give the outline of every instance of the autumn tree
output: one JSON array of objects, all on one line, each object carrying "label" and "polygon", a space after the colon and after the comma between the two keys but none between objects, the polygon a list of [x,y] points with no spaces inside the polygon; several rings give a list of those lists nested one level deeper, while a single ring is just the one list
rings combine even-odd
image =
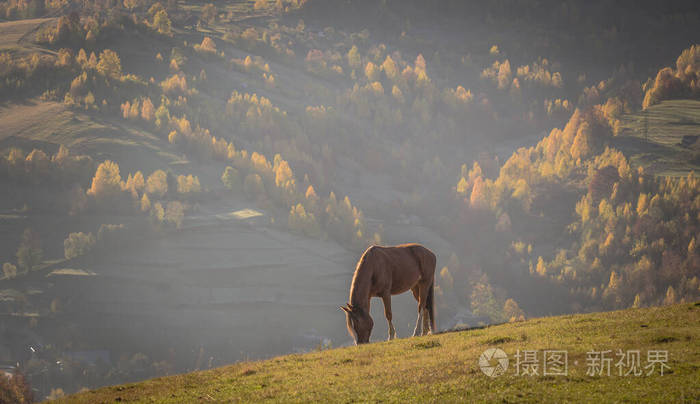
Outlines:
[{"label": "autumn tree", "polygon": [[162,9],[155,13],[153,17],[153,22],[152,26],[160,33],[168,36],[172,35],[171,26],[171,22],[169,18],[168,14],[166,10]]},{"label": "autumn tree", "polygon": [[125,8],[129,10],[130,12],[134,10],[136,8],[140,6],[140,1],[138,0],[123,0],[123,4]]},{"label": "autumn tree", "polygon": [[595,171],[595,173],[591,179],[588,186],[588,191],[592,198],[594,203],[598,203],[602,198],[606,198],[610,196],[613,190],[613,186],[619,179],[618,170],[613,166],[609,165]]},{"label": "autumn tree", "polygon": [[291,207],[288,219],[288,225],[290,229],[302,232],[304,234],[310,237],[318,237],[320,233],[320,228],[313,213],[308,213],[305,209],[303,205],[300,203]]},{"label": "autumn tree", "polygon": [[109,49],[105,49],[105,50],[101,52],[97,66],[97,70],[102,74],[108,77],[119,79],[122,73],[122,68],[119,56],[118,57],[117,53]]},{"label": "autumn tree", "polygon": [[379,70],[375,64],[369,61],[365,67],[365,75],[370,82],[376,82],[379,78]]},{"label": "autumn tree", "polygon": [[196,46],[196,49],[203,52],[216,53],[217,49],[216,50],[216,46],[215,42],[209,37],[207,36],[202,40],[201,44]]},{"label": "autumn tree", "polygon": [[121,192],[122,188],[122,181],[118,164],[109,160],[106,160],[99,165],[93,178],[88,194],[98,199],[108,199],[115,196]]},{"label": "autumn tree", "polygon": [[394,81],[398,74],[398,69],[396,64],[392,58],[387,54],[385,61],[382,63],[381,68],[389,80]]},{"label": "autumn tree", "polygon": [[176,228],[180,228],[182,225],[184,217],[184,207],[181,202],[177,201],[169,201],[166,207],[164,218],[166,222],[173,224]]},{"label": "autumn tree", "polygon": [[241,186],[241,182],[240,175],[237,169],[230,166],[227,166],[224,171],[222,175],[221,179],[225,187],[231,190],[239,190]]},{"label": "autumn tree", "polygon": [[139,193],[142,192],[145,187],[145,181],[143,175],[141,171],[137,171],[134,175],[130,174],[129,175],[126,182],[123,188],[131,192],[133,198],[137,198]]},{"label": "autumn tree", "polygon": [[514,299],[508,298],[504,304],[503,313],[505,317],[509,322],[520,321],[524,321],[525,317],[524,312],[520,308],[516,301]]},{"label": "autumn tree", "polygon": [[263,183],[262,178],[259,174],[253,173],[249,173],[246,177],[244,181],[244,191],[249,195],[255,197],[259,197],[263,196],[265,192],[265,188]]},{"label": "autumn tree", "polygon": [[671,305],[676,303],[677,302],[677,298],[675,288],[674,290],[673,286],[669,286],[667,289],[663,302],[664,305]]},{"label": "autumn tree", "polygon": [[37,183],[46,178],[49,174],[50,161],[46,153],[38,149],[34,149],[26,158],[25,170],[29,170],[30,176],[35,183]]},{"label": "autumn tree", "polygon": [[147,193],[144,193],[141,199],[140,204],[140,210],[143,212],[149,212],[151,209],[151,203]]},{"label": "autumn tree", "polygon": [[570,150],[571,156],[574,160],[582,159],[589,156],[593,152],[592,145],[592,141],[589,127],[588,123],[584,122],[579,128],[575,137],[572,145]]},{"label": "autumn tree", "polygon": [[215,22],[218,14],[218,11],[216,7],[213,3],[207,3],[202,9],[202,14],[201,12],[202,20],[207,24],[211,24]]},{"label": "autumn tree", "polygon": [[156,197],[161,198],[167,194],[168,190],[168,186],[167,175],[165,171],[159,169],[153,172],[148,178],[146,182],[146,191],[147,193]]},{"label": "autumn tree", "polygon": [[146,97],[143,101],[141,105],[141,109],[140,114],[142,119],[146,121],[151,122],[155,119],[155,109],[153,104],[150,99],[151,98]]},{"label": "autumn tree", "polygon": [[480,280],[473,285],[471,296],[471,307],[474,314],[478,316],[484,316],[489,317],[492,321],[499,322],[503,320],[503,314],[502,307],[499,303],[495,295],[492,287],[488,280],[487,276],[483,275]]},{"label": "autumn tree", "polygon": [[511,68],[509,60],[506,59],[505,62],[501,63],[499,67],[497,78],[498,86],[499,89],[504,89],[508,88],[508,87],[511,82],[512,75]]},{"label": "autumn tree", "polygon": [[361,68],[362,64],[362,61],[361,56],[357,47],[357,46],[353,45],[351,49],[348,52],[346,58],[347,56],[348,65],[353,69],[357,69]]},{"label": "autumn tree", "polygon": [[179,175],[177,178],[177,192],[181,194],[195,194],[201,192],[201,185],[198,177],[190,174],[186,176],[184,175]]},{"label": "autumn tree", "polygon": [[16,254],[18,266],[26,273],[29,272],[42,262],[43,255],[43,251],[41,247],[41,242],[39,236],[29,228],[26,228],[22,236],[21,242]]},{"label": "autumn tree", "polygon": [[483,209],[487,208],[489,204],[488,202],[487,187],[487,183],[483,180],[481,176],[475,178],[474,183],[470,197],[470,205],[472,208]]},{"label": "autumn tree", "polygon": [[0,402],[5,403],[16,403],[25,404],[34,402],[34,398],[32,390],[24,375],[19,370],[15,370],[12,377],[5,377],[3,374],[0,378]]},{"label": "autumn tree", "polygon": [[315,211],[317,208],[320,200],[313,186],[309,185],[305,193],[305,198],[307,202],[307,205],[311,211]]},{"label": "autumn tree", "polygon": [[5,279],[12,279],[16,277],[17,273],[17,267],[11,263],[7,262],[5,263],[4,263],[2,268]]},{"label": "autumn tree", "polygon": [[95,244],[96,240],[92,233],[76,232],[78,233],[70,233],[64,241],[64,255],[66,259],[70,259],[87,254]]}]

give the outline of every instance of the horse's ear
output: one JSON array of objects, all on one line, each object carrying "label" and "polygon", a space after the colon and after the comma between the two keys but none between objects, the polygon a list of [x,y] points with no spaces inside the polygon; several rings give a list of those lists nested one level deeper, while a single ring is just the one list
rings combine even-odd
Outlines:
[{"label": "horse's ear", "polygon": [[343,305],[345,306],[339,306],[341,307],[339,308],[347,313],[351,313],[352,310],[351,309],[348,305]]}]

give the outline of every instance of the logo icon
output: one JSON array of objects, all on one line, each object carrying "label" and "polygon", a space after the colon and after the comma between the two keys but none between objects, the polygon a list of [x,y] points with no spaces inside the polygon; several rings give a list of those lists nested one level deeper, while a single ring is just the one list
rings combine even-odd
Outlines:
[{"label": "logo icon", "polygon": [[481,369],[484,374],[490,377],[496,377],[505,373],[508,367],[509,361],[506,353],[502,350],[498,348],[489,348],[480,355],[478,362]]}]

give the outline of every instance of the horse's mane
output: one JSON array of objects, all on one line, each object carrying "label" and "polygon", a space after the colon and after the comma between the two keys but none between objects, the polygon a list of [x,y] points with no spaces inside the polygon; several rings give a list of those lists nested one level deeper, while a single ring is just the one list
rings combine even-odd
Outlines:
[{"label": "horse's mane", "polygon": [[374,255],[377,246],[373,245],[368,248],[365,251],[358,262],[352,280],[349,299],[349,303],[353,304],[353,298],[358,291],[359,283],[365,280],[360,278],[363,273],[363,269],[366,270],[371,269],[367,266],[372,264],[371,261],[367,261]]},{"label": "horse's mane", "polygon": [[355,273],[363,266],[366,261],[373,253],[376,249],[377,245],[373,245],[369,247],[368,247],[363,254],[357,264],[356,268]]}]

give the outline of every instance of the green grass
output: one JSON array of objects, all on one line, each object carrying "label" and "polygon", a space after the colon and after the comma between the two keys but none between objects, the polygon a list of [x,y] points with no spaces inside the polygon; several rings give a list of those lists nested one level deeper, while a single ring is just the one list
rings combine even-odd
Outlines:
[{"label": "green grass", "polygon": [[[582,402],[698,402],[700,395],[700,302],[655,308],[543,318],[473,330],[397,340],[303,354],[294,354],[256,362],[246,362],[211,370],[155,379],[137,383],[102,388],[63,398],[62,402],[86,403],[124,401],[135,402],[246,402],[261,401],[284,402],[352,402],[356,401],[415,402]],[[514,355],[517,350],[538,350],[540,355],[547,350],[567,350],[569,367],[568,376],[516,376],[514,372]],[[614,353],[618,350],[641,350],[643,367],[648,350],[667,350],[670,369],[662,376],[617,376]],[[478,365],[479,354],[491,347],[502,348],[512,361],[505,375],[493,378],[484,375]],[[612,350],[611,376],[586,376],[586,352]]]},{"label": "green grass", "polygon": [[[645,116],[645,112],[624,115],[621,119],[621,135],[615,138],[613,144],[625,153],[631,160],[633,164],[643,166],[652,173],[661,175],[680,176],[686,175],[691,171],[698,171],[700,167],[700,160],[696,157],[700,155],[700,141],[689,147],[680,146],[684,136],[700,136],[700,101],[694,100],[668,100],[648,108]],[[645,119],[647,128],[645,132]]]}]

